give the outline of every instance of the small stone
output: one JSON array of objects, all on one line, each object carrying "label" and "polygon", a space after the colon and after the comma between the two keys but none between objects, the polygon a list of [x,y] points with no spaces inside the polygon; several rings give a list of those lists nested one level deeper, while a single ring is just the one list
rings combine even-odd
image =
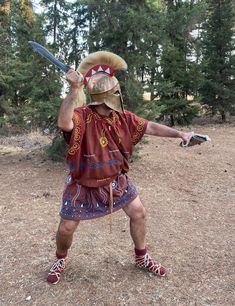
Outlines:
[{"label": "small stone", "polygon": [[45,197],[49,197],[50,195],[50,193],[48,192],[44,192],[43,195]]},{"label": "small stone", "polygon": [[33,298],[31,296],[27,296],[29,297],[25,297],[27,298],[24,300],[29,301]]},{"label": "small stone", "polygon": [[43,130],[43,132],[45,135],[49,135],[50,134],[50,130],[47,128]]}]

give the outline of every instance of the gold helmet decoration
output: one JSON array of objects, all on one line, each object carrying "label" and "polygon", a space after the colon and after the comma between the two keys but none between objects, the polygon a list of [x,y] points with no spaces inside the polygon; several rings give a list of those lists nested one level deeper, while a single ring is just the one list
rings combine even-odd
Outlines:
[{"label": "gold helmet decoration", "polygon": [[79,72],[83,75],[84,79],[83,83],[86,87],[87,94],[90,94],[91,100],[87,105],[99,105],[104,104],[114,110],[119,112],[123,112],[123,101],[120,87],[118,81],[114,75],[116,70],[127,70],[127,65],[125,61],[119,56],[111,52],[105,51],[99,51],[90,54],[82,61],[77,70]]}]

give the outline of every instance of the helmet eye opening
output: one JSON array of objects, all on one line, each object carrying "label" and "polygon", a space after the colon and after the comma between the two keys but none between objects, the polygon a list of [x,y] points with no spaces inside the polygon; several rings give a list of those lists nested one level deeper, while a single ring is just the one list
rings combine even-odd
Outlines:
[{"label": "helmet eye opening", "polygon": [[120,92],[121,91],[117,90],[113,93],[115,96],[120,96]]}]

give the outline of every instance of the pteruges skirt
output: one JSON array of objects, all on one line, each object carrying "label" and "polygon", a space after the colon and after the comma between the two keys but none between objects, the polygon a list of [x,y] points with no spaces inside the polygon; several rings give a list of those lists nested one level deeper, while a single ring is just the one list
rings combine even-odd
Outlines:
[{"label": "pteruges skirt", "polygon": [[[95,188],[87,187],[80,185],[75,182],[71,182],[71,177],[69,176],[66,181],[64,192],[63,191],[62,205],[60,213],[61,218],[65,219],[74,220],[83,220],[96,218],[101,217],[110,213],[110,206],[109,185]],[[137,190],[126,174],[120,174],[117,179],[112,182],[113,200],[113,212],[118,210],[132,202],[136,198],[138,194]]]}]

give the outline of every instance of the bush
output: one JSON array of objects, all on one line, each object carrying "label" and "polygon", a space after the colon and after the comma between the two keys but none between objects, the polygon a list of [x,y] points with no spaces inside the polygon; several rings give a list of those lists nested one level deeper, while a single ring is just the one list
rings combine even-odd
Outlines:
[{"label": "bush", "polygon": [[63,137],[59,133],[53,140],[51,145],[46,148],[45,152],[48,157],[54,161],[64,161],[65,159],[67,148],[67,146]]},{"label": "bush", "polygon": [[153,120],[162,121],[166,124],[172,126],[176,124],[184,126],[185,125],[189,125],[196,116],[197,118],[199,111],[199,107],[190,103],[190,102],[185,99],[163,99],[159,101],[152,101],[147,104],[145,108],[146,119]]}]

